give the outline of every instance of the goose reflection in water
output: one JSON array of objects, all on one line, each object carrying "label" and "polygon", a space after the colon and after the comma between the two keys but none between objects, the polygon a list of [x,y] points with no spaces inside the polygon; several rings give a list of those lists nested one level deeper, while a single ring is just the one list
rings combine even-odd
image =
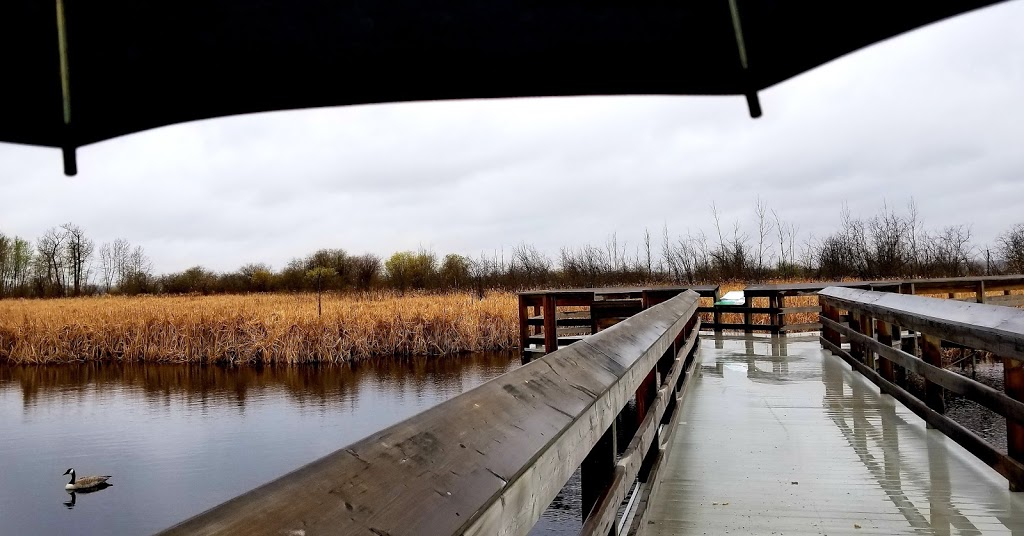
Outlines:
[{"label": "goose reflection in water", "polygon": [[70,498],[62,503],[68,510],[73,509],[76,505],[78,494],[86,494],[95,493],[112,486],[112,484],[106,483],[102,483],[91,488],[74,491],[68,491]]}]

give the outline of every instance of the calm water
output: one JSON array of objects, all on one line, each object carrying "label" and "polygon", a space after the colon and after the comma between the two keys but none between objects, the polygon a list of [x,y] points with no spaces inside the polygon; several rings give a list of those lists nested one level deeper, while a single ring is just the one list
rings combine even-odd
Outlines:
[{"label": "calm water", "polygon": [[[145,534],[163,529],[519,366],[518,357],[510,352],[441,359],[389,360],[353,366],[270,368],[257,369],[158,365],[82,365],[0,368],[0,534]],[[575,532],[580,525],[578,492],[569,489],[550,509],[534,533],[551,535]],[[70,495],[62,489],[68,478],[60,475],[71,466],[81,475],[110,474],[113,486],[94,493]]]}]

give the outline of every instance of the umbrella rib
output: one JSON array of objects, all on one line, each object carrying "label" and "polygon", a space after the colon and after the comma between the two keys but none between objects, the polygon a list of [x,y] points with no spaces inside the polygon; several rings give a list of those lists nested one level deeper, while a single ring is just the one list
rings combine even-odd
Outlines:
[{"label": "umbrella rib", "polygon": [[63,117],[65,128],[65,137],[62,147],[64,162],[64,170],[66,175],[72,176],[77,173],[77,167],[75,146],[70,133],[71,119],[70,79],[66,25],[64,5],[64,0],[56,0],[56,20],[58,37],[59,61],[63,107]]},{"label": "umbrella rib", "polygon": [[761,116],[762,112],[757,92],[752,83],[742,26],[741,18],[736,0],[728,0],[738,51],[740,62],[747,87],[745,94],[748,105],[749,112],[752,118],[757,118]]}]

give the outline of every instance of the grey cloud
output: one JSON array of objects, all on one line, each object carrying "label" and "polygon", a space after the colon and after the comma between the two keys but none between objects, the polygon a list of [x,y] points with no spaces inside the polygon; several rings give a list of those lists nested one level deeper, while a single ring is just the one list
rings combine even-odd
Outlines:
[{"label": "grey cloud", "polygon": [[20,146],[0,146],[1,195],[19,202],[2,204],[0,231],[33,237],[64,221],[75,221],[100,242],[122,236],[147,248],[159,270],[178,270],[197,263],[224,270],[258,259],[280,267],[290,258],[324,246],[382,254],[421,246],[472,255],[503,250],[525,240],[554,255],[562,245],[601,244],[612,231],[631,249],[640,243],[645,226],[657,237],[663,224],[673,233],[711,229],[710,204],[716,202],[726,226],[739,219],[751,233],[753,202],[758,196],[807,233],[820,236],[834,229],[844,201],[855,214],[872,215],[885,203],[900,210],[913,197],[927,225],[972,224],[978,245],[991,241],[1004,228],[1023,219],[1024,115],[1019,96],[1024,94],[1024,2],[1012,2],[920,30],[845,57],[761,93],[766,116],[751,121],[741,97],[587,97],[400,104],[282,112],[210,120],[163,128],[82,148],[78,178],[62,178],[58,151]]}]

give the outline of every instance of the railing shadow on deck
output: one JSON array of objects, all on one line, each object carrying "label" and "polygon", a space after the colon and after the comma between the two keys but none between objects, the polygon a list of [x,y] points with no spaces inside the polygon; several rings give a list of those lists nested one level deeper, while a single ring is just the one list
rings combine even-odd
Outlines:
[{"label": "railing shadow on deck", "polygon": [[[842,358],[858,371],[921,417],[930,426],[938,429],[1007,478],[1011,491],[1024,490],[1024,338],[1024,310],[984,304],[834,287],[820,291],[822,334],[821,345]],[[1005,417],[1007,429],[1007,451],[1003,452],[961,424],[945,416],[945,391],[956,393]],[[942,368],[943,341],[987,352],[1003,359],[1005,391],[1001,391]],[[921,400],[910,391],[908,373],[923,377],[926,396]],[[849,347],[843,348],[843,336],[849,340]]]},{"label": "railing shadow on deck", "polygon": [[[644,523],[647,499],[657,483],[656,475],[668,455],[675,415],[692,374],[700,324],[697,293],[687,291],[586,339],[559,350],[166,530],[163,534],[365,534],[369,535],[432,534],[527,534],[569,478],[580,468],[584,519],[581,534],[632,533]],[[624,448],[616,445],[616,438],[630,437]],[[628,497],[631,508],[619,511]],[[616,432],[620,425],[629,428],[625,434]]]}]

